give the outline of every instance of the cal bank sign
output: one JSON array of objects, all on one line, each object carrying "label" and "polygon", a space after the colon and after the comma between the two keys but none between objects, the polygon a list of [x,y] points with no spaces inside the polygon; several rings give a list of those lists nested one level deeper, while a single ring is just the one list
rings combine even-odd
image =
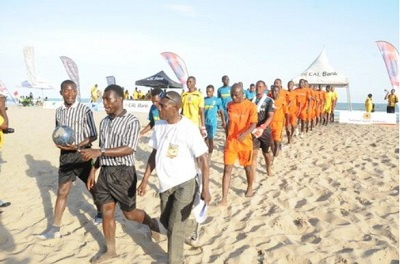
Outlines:
[{"label": "cal bank sign", "polygon": [[339,74],[336,72],[331,72],[323,71],[321,72],[310,72],[304,73],[301,75],[306,76],[315,76],[322,77],[331,76],[335,76]]},{"label": "cal bank sign", "polygon": [[124,100],[123,104],[125,109],[129,112],[137,112],[148,113],[152,103],[151,101],[138,101]]}]

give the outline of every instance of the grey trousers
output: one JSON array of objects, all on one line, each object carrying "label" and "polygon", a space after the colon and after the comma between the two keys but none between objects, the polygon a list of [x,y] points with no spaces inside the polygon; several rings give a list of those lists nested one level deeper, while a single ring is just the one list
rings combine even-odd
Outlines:
[{"label": "grey trousers", "polygon": [[193,178],[160,194],[161,204],[161,212],[160,221],[168,230],[168,254],[169,264],[180,264],[184,263],[183,251],[185,240],[185,228],[192,209],[196,184],[195,178]]}]

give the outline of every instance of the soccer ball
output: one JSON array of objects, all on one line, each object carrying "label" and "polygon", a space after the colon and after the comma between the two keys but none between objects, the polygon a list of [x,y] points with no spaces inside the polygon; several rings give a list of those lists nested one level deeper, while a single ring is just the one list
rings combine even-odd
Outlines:
[{"label": "soccer ball", "polygon": [[54,131],[52,135],[53,142],[57,145],[61,145],[63,146],[72,144],[75,140],[75,133],[73,129],[68,126],[63,125],[61,126],[57,126]]}]

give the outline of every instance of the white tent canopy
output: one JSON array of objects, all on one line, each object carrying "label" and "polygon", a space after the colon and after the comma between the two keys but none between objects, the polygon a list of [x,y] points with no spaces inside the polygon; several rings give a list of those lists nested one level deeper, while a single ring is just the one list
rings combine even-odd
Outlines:
[{"label": "white tent canopy", "polygon": [[331,85],[335,87],[346,87],[347,91],[347,99],[349,108],[351,111],[351,105],[349,89],[349,84],[347,76],[337,72],[331,65],[328,60],[325,49],[322,50],[322,51],[312,64],[303,72],[298,76],[297,76],[291,80],[296,84],[298,84],[300,79],[303,79],[307,80],[309,84],[318,85]]}]

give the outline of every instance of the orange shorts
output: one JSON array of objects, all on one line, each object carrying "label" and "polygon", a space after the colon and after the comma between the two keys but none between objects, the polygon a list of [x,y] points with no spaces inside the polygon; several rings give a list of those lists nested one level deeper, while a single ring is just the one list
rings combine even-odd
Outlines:
[{"label": "orange shorts", "polygon": [[297,113],[289,113],[289,121],[288,123],[293,126],[296,126],[298,122],[298,120],[296,114]]},{"label": "orange shorts", "polygon": [[320,117],[321,113],[321,109],[319,106],[315,111],[315,117]]},{"label": "orange shorts", "polygon": [[310,121],[315,117],[315,112],[312,110],[310,110],[308,114],[308,116],[307,120]]},{"label": "orange shorts", "polygon": [[235,163],[236,159],[239,159],[239,163],[240,165],[245,167],[251,165],[252,165],[253,155],[253,151],[252,149],[250,150],[244,150],[240,151],[230,150],[225,150],[224,153],[224,164],[227,165],[232,165]]},{"label": "orange shorts", "polygon": [[308,117],[307,108],[303,108],[305,109],[302,109],[299,115],[299,119],[302,120],[307,120]]},{"label": "orange shorts", "polygon": [[272,122],[270,126],[271,126],[271,136],[274,141],[281,142],[282,140],[282,134],[283,130],[284,122]]}]

